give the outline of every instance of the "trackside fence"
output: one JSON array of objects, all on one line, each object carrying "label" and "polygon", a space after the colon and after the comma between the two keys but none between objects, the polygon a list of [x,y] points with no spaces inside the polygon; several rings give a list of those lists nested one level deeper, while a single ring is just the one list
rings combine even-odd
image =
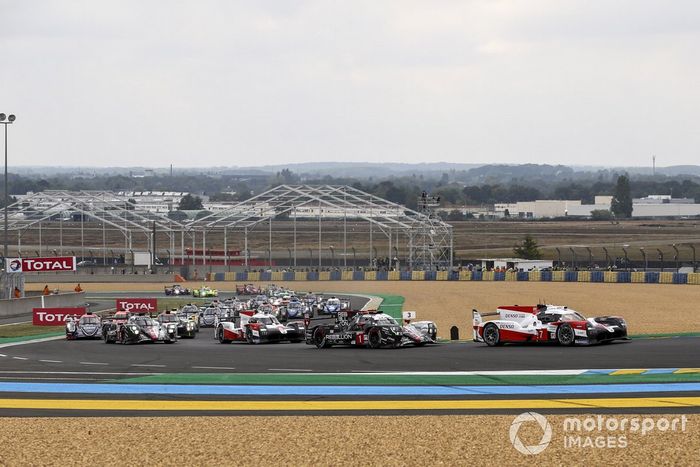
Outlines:
[{"label": "trackside fence", "polygon": [[323,281],[491,281],[567,282],[671,284],[683,284],[700,285],[700,273],[605,271],[445,271],[337,271],[283,272],[279,271],[267,272],[227,272],[207,274],[207,280],[212,281],[256,282]]}]

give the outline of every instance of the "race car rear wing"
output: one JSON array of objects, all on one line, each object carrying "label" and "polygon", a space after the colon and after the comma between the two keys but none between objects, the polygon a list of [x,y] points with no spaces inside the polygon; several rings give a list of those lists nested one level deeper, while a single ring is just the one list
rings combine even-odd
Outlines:
[{"label": "race car rear wing", "polygon": [[496,316],[500,316],[499,312],[486,313],[482,314],[478,312],[478,310],[474,309],[472,310],[473,318],[473,339],[476,343],[479,340],[478,331],[479,326],[483,323],[483,317]]}]

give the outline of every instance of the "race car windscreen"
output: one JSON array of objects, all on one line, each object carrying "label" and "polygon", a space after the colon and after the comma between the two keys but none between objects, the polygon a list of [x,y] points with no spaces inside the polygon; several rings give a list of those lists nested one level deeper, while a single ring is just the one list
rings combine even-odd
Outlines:
[{"label": "race car windscreen", "polygon": [[561,321],[584,321],[587,319],[575,311],[571,313],[569,313],[561,315]]},{"label": "race car windscreen", "polygon": [[82,316],[80,319],[80,323],[83,324],[99,324],[100,320],[97,316]]},{"label": "race car windscreen", "polygon": [[176,322],[179,320],[177,316],[173,314],[163,314],[165,315],[161,315],[161,322]]},{"label": "race car windscreen", "polygon": [[140,317],[135,319],[135,323],[140,326],[146,326],[144,327],[152,326],[156,326],[157,323],[152,319],[143,317]]},{"label": "race car windscreen", "polygon": [[378,324],[398,325],[396,324],[398,324],[393,317],[391,317],[387,315],[381,315],[379,316],[375,316],[374,318],[374,322]]}]

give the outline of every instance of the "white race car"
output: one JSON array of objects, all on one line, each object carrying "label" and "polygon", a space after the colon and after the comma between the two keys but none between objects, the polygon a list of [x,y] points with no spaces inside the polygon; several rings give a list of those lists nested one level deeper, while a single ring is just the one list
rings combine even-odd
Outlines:
[{"label": "white race car", "polygon": [[280,323],[275,316],[267,313],[245,311],[226,319],[222,319],[218,322],[215,333],[215,338],[221,343],[227,343],[239,341],[255,344],[266,342],[278,342],[282,341],[301,342],[305,335],[305,329],[302,322],[295,322],[287,324]]},{"label": "white race car", "polygon": [[[581,314],[565,306],[538,305],[534,306],[499,306],[496,312],[482,315],[477,310],[473,310],[473,341],[483,342],[490,346],[500,345],[506,343],[523,343],[527,342],[554,343],[565,345],[603,343],[627,339],[627,325],[623,318],[615,316],[608,316],[592,318],[586,318]],[[484,322],[483,316],[499,316],[496,320]]]}]

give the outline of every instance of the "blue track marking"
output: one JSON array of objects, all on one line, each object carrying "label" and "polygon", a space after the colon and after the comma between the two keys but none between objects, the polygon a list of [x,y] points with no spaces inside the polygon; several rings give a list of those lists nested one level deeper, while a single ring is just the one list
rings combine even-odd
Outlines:
[{"label": "blue track marking", "polygon": [[94,394],[150,394],[165,395],[278,396],[454,396],[550,394],[560,395],[573,394],[596,394],[700,391],[700,383],[691,382],[683,383],[556,385],[472,386],[288,386],[266,385],[193,385],[149,384],[94,384],[1,382],[0,392],[31,393]]}]

